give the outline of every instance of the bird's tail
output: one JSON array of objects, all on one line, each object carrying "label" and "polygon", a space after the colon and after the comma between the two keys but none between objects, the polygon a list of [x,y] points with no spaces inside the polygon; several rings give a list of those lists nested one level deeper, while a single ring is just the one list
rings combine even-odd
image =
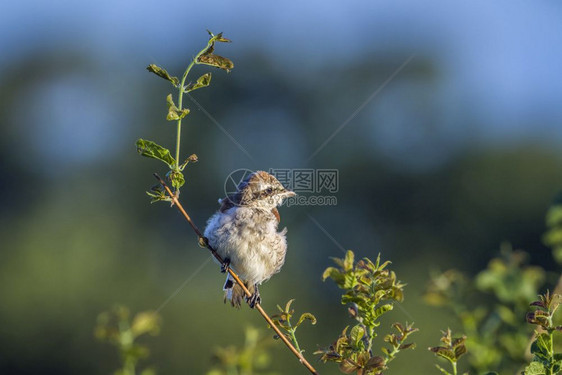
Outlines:
[{"label": "bird's tail", "polygon": [[[239,308],[244,300],[246,296],[244,291],[242,287],[231,278],[229,274],[224,285],[223,289],[225,293],[224,298],[225,304],[228,300],[233,307]],[[254,285],[249,285],[243,281],[247,288],[249,289],[250,293],[254,293]]]}]

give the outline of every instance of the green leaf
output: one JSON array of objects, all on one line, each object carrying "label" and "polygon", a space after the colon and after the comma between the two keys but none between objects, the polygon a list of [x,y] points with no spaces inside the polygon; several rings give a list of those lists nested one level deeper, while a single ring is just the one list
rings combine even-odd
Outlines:
[{"label": "green leaf", "polygon": [[360,325],[356,325],[351,329],[350,334],[350,336],[351,342],[354,347],[359,347],[359,344],[362,343],[362,339],[365,334],[365,329]]},{"label": "green leaf", "polygon": [[455,347],[454,351],[456,359],[458,360],[459,358],[467,352],[466,346],[465,345],[461,345],[456,347]]},{"label": "green leaf", "polygon": [[290,308],[292,304],[295,300],[296,299],[290,299],[286,304],[284,312],[287,313],[291,312],[290,311]]},{"label": "green leaf", "polygon": [[203,53],[197,60],[197,64],[203,64],[213,66],[229,72],[234,68],[234,63],[229,59],[225,57],[220,56],[213,53]]},{"label": "green leaf", "polygon": [[351,289],[357,285],[357,280],[353,272],[348,272],[343,275],[343,285],[339,284],[340,288],[347,289]]},{"label": "green leaf", "polygon": [[442,347],[438,346],[440,347],[433,347],[427,348],[431,351],[436,355],[445,359],[446,359],[452,363],[456,363],[456,358],[454,353],[450,348]]},{"label": "green leaf", "polygon": [[344,269],[345,271],[349,271],[353,269],[354,259],[354,254],[352,250],[348,250],[346,253],[344,261]]},{"label": "green leaf", "polygon": [[526,375],[542,375],[546,374],[546,370],[543,364],[540,362],[533,361],[525,368],[524,373]]},{"label": "green leaf", "polygon": [[342,304],[355,303],[359,305],[364,306],[370,301],[368,296],[361,294],[357,295],[353,294],[349,294],[351,293],[349,292],[341,296],[341,302]]},{"label": "green leaf", "polygon": [[154,64],[150,64],[147,68],[148,71],[153,73],[164,79],[168,80],[168,81],[172,82],[173,85],[176,86],[179,84],[179,78],[170,76],[168,72],[164,69]]},{"label": "green leaf", "polygon": [[177,190],[181,188],[184,185],[185,181],[184,175],[180,171],[172,170],[168,172],[167,176],[169,180],[170,180],[173,187]]},{"label": "green leaf", "polygon": [[168,112],[167,117],[166,117],[168,121],[174,121],[179,120],[185,117],[191,111],[188,109],[184,109],[180,110],[175,104],[173,101],[172,94],[169,94],[167,97]]},{"label": "green leaf", "polygon": [[400,350],[415,349],[416,345],[415,343],[406,343],[408,344],[403,344],[399,346],[399,348]]},{"label": "green leaf", "polygon": [[346,374],[350,374],[359,369],[359,367],[354,363],[347,359],[346,359],[342,361],[339,366],[340,371]]},{"label": "green leaf", "polygon": [[532,343],[531,348],[531,353],[538,357],[542,359],[549,360],[552,352],[552,344],[549,337],[548,333],[542,333],[537,336],[536,340]]},{"label": "green leaf", "polygon": [[301,315],[296,325],[297,327],[305,320],[309,320],[313,326],[314,325],[317,323],[317,319],[316,318],[313,314],[306,312]]},{"label": "green leaf", "polygon": [[322,276],[322,280],[324,281],[328,278],[332,278],[335,282],[339,284],[343,279],[343,275],[339,270],[334,267],[327,267]]},{"label": "green leaf", "polygon": [[151,204],[154,203],[161,201],[171,201],[171,199],[166,193],[163,189],[159,191],[153,188],[152,191],[146,191],[146,194],[152,198],[150,202]]},{"label": "green leaf", "polygon": [[385,359],[379,356],[374,356],[370,358],[369,359],[364,366],[366,370],[373,370],[384,369],[385,365]]},{"label": "green leaf", "polygon": [[216,35],[214,35],[211,31],[207,30],[208,33],[210,34],[211,38],[210,40],[214,42],[214,41],[218,42],[229,43],[232,41],[224,37],[223,36],[223,32],[221,32]]},{"label": "green leaf", "polygon": [[198,78],[196,82],[188,84],[186,88],[185,87],[185,92],[190,92],[195,90],[201,88],[209,86],[209,85],[211,81],[211,73],[206,73]]},{"label": "green leaf", "polygon": [[140,139],[136,141],[137,152],[143,156],[163,161],[165,163],[171,168],[175,167],[176,161],[172,156],[169,150],[159,145],[152,141]]},{"label": "green leaf", "polygon": [[375,309],[374,314],[375,319],[377,319],[385,313],[393,309],[393,305],[391,304],[385,304]]}]

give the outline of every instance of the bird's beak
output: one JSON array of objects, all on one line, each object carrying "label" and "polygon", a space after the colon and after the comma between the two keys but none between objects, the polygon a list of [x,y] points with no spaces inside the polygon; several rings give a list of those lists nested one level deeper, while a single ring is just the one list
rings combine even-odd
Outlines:
[{"label": "bird's beak", "polygon": [[297,194],[295,192],[285,189],[279,193],[283,198],[287,198],[296,196]]}]

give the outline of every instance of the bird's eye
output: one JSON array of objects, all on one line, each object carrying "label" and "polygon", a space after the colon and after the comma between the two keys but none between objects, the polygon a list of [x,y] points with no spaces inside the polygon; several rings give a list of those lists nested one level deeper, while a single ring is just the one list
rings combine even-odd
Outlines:
[{"label": "bird's eye", "polygon": [[266,189],[266,194],[270,195],[270,193],[271,195],[273,191],[272,187],[270,187]]}]

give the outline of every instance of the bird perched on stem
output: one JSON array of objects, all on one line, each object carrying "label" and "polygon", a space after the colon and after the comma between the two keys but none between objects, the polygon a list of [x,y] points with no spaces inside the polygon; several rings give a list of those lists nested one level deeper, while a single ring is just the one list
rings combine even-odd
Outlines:
[{"label": "bird perched on stem", "polygon": [[295,193],[286,189],[275,177],[264,171],[258,171],[252,173],[238,185],[237,192],[219,200],[221,207],[208,221],[204,234],[209,243],[224,260],[222,267],[224,273],[229,266],[236,272],[252,294],[252,298],[246,298],[243,289],[228,275],[224,285],[225,301],[229,300],[233,306],[239,307],[244,298],[252,308],[261,301],[258,286],[280,270],[284,262],[287,249],[286,236],[287,228],[279,232],[278,227],[280,216],[277,208],[285,198],[292,197]]}]

